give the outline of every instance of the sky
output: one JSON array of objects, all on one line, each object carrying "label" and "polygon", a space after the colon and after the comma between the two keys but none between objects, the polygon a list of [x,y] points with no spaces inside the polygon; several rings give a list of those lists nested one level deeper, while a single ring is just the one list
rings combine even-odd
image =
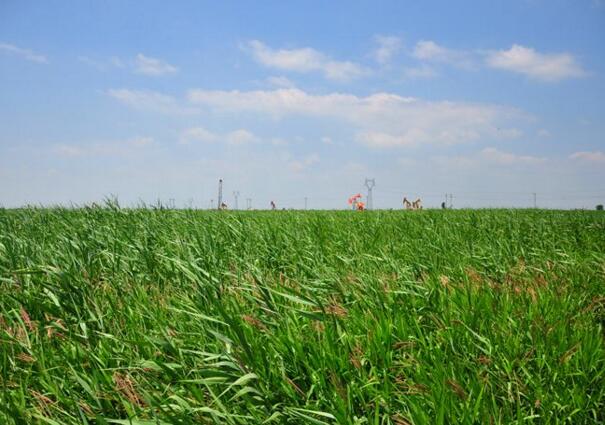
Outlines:
[{"label": "sky", "polygon": [[401,208],[401,197],[421,198],[425,207],[438,207],[450,192],[453,207],[532,207],[559,208],[591,208],[605,202],[605,0],[409,1],[178,1],[34,1],[2,0],[0,4],[0,206],[9,207],[28,205],[80,205],[115,197],[125,206],[160,203],[183,207],[208,208],[216,204],[218,179],[224,179],[224,199],[231,209],[237,207],[268,208],[271,199],[281,208],[345,208],[347,199],[355,193],[367,194],[365,179],[374,179],[373,208]]}]

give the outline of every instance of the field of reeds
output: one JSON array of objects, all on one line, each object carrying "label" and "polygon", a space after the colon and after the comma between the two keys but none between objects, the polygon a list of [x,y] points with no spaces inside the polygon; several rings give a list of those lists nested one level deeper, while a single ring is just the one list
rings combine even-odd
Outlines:
[{"label": "field of reeds", "polygon": [[223,212],[182,210],[122,209],[112,204],[102,208],[0,210],[0,424],[417,424],[604,423],[605,409],[605,214],[585,211],[493,210]]}]

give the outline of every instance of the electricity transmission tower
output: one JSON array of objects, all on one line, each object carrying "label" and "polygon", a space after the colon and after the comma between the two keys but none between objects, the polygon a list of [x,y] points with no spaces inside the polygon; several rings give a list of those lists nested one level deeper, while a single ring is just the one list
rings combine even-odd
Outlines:
[{"label": "electricity transmission tower", "polygon": [[367,197],[367,209],[372,210],[373,208],[373,201],[372,190],[375,185],[375,180],[374,178],[370,179],[366,178],[365,181],[365,186],[366,186],[368,190]]},{"label": "electricity transmission tower", "polygon": [[233,195],[235,199],[234,208],[236,210],[238,210],[238,198],[240,194],[240,192],[238,191],[233,191]]},{"label": "electricity transmission tower", "polygon": [[247,210],[251,210],[252,208],[252,199],[250,198],[246,198],[246,208]]},{"label": "electricity transmission tower", "polygon": [[306,196],[304,199],[304,209],[307,210],[308,199]]},{"label": "electricity transmission tower", "polygon": [[534,208],[537,208],[537,193],[535,192],[533,192],[533,200]]},{"label": "electricity transmission tower", "polygon": [[223,180],[221,179],[219,179],[218,192],[218,197],[217,208],[220,210],[223,203],[222,193],[223,187]]}]

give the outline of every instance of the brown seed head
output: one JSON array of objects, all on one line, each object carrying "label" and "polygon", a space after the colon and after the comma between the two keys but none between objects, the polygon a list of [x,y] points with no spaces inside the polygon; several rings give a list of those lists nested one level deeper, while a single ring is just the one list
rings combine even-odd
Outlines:
[{"label": "brown seed head", "polygon": [[447,379],[447,383],[456,395],[462,400],[466,400],[467,396],[466,392],[465,391],[459,383],[452,379]]},{"label": "brown seed head", "polygon": [[492,363],[492,359],[491,358],[487,356],[482,355],[477,358],[477,362],[484,365],[489,365]]},{"label": "brown seed head", "polygon": [[146,404],[141,395],[136,391],[134,382],[130,376],[126,374],[122,374],[116,370],[113,375],[113,380],[117,391],[122,394],[125,398],[133,404],[143,408]]},{"label": "brown seed head", "polygon": [[32,356],[26,353],[20,353],[15,357],[18,359],[26,363],[31,363],[35,362],[35,358]]},{"label": "brown seed head", "polygon": [[31,332],[35,331],[37,328],[36,324],[31,320],[29,315],[25,309],[21,306],[20,309],[20,315],[23,321],[27,327]]},{"label": "brown seed head", "polygon": [[265,331],[269,330],[268,329],[266,325],[256,317],[249,315],[242,315],[242,319],[247,323],[258,329]]},{"label": "brown seed head", "polygon": [[398,413],[394,414],[396,415],[391,416],[391,420],[392,420],[394,425],[412,425],[412,423],[405,418],[405,417]]}]

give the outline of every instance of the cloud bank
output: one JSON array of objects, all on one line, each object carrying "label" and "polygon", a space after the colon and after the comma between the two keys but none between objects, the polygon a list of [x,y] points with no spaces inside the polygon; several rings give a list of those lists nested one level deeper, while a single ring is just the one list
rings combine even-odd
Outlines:
[{"label": "cloud bank", "polygon": [[352,79],[360,77],[367,72],[363,67],[358,64],[348,61],[337,61],[332,59],[326,55],[312,48],[308,47],[296,49],[272,49],[260,41],[256,40],[251,40],[243,47],[250,52],[255,60],[266,67],[302,73],[315,72],[320,72],[328,79],[338,81],[348,81]]}]

